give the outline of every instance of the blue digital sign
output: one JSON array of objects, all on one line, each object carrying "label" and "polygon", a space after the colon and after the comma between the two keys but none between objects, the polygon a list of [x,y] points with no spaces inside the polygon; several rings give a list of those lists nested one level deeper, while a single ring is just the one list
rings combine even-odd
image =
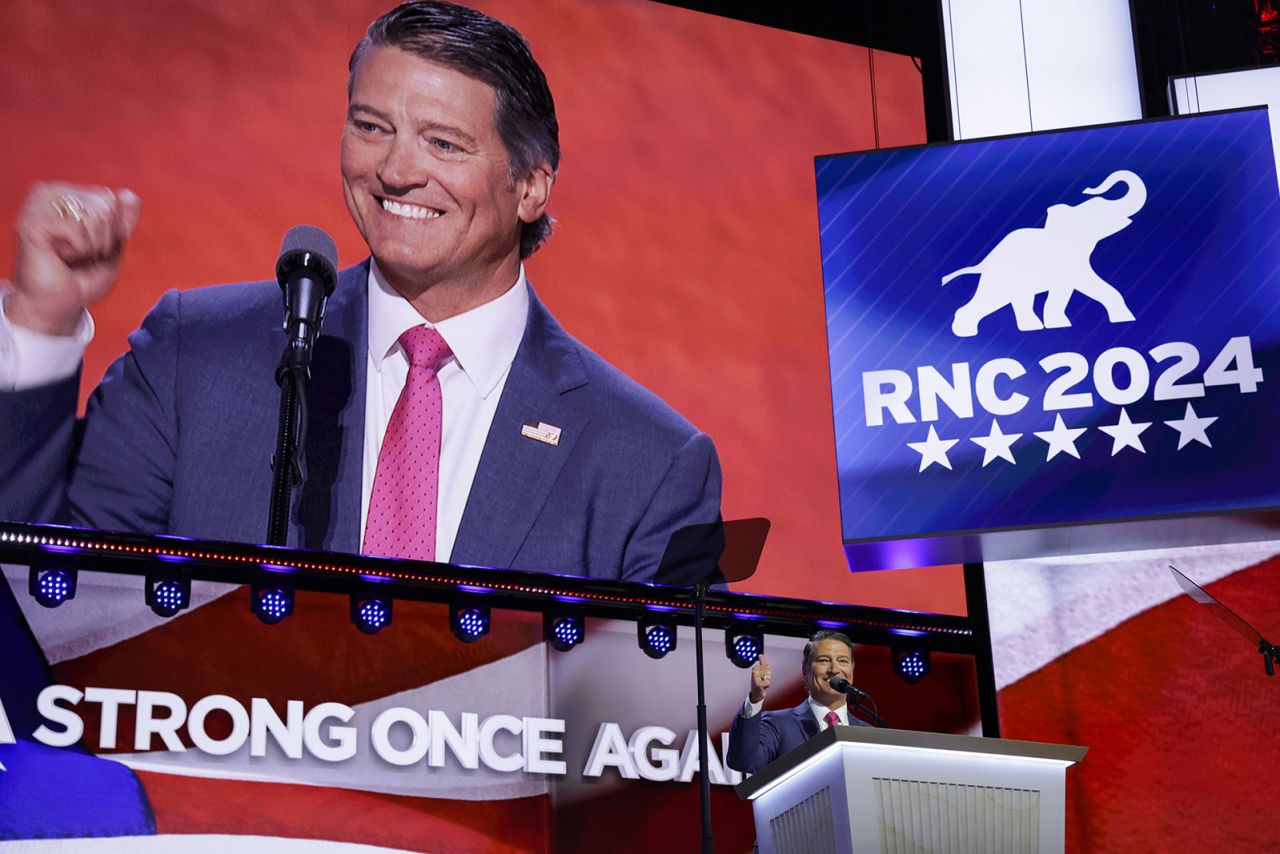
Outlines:
[{"label": "blue digital sign", "polygon": [[[854,570],[1154,545],[1105,525],[1090,536],[1077,526],[1175,516],[1256,511],[1280,506],[1280,372],[1280,195],[1265,108],[1076,130],[818,158],[816,168],[843,535]],[[975,538],[973,532],[1002,532],[1020,536]]]}]

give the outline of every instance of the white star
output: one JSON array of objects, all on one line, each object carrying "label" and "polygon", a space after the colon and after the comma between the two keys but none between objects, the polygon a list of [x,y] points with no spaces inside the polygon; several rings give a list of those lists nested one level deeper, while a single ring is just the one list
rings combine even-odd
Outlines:
[{"label": "white star", "polygon": [[923,472],[926,468],[936,462],[949,470],[953,469],[947,456],[947,451],[960,440],[941,440],[938,436],[935,429],[931,424],[927,440],[922,442],[910,442],[906,444],[921,455],[919,472]]},{"label": "white star", "polygon": [[1206,429],[1209,425],[1216,421],[1218,417],[1198,417],[1191,403],[1187,403],[1184,418],[1165,421],[1165,423],[1179,432],[1178,450],[1194,440],[1208,447],[1212,446],[1207,436]]},{"label": "white star", "polygon": [[984,437],[974,437],[970,440],[984,449],[984,455],[982,466],[984,467],[998,457],[1005,459],[1012,464],[1017,464],[1011,452],[1011,444],[1024,434],[1006,434],[1001,431],[997,420],[993,420],[989,434]]},{"label": "white star", "polygon": [[1075,446],[1075,440],[1088,429],[1086,428],[1067,428],[1064,423],[1061,414],[1057,414],[1054,427],[1051,431],[1036,432],[1035,435],[1049,444],[1046,461],[1052,460],[1058,453],[1065,452],[1080,460],[1080,455]]},{"label": "white star", "polygon": [[1118,422],[1113,425],[1098,425],[1098,429],[1113,437],[1113,445],[1111,455],[1114,456],[1125,447],[1131,447],[1144,454],[1145,449],[1139,438],[1140,434],[1152,424],[1148,422],[1135,423],[1130,420],[1126,410],[1122,408]]}]

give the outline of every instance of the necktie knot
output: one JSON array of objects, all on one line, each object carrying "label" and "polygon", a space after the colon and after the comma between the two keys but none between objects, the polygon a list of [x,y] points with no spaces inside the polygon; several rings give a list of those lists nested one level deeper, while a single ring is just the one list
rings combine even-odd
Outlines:
[{"label": "necktie knot", "polygon": [[829,728],[838,725],[839,721],[839,716],[834,710],[830,710],[825,715],[824,719]]},{"label": "necktie knot", "polygon": [[451,349],[436,329],[418,325],[406,331],[398,339],[407,356],[412,367],[419,368],[423,367],[434,370],[447,358],[451,355]]}]

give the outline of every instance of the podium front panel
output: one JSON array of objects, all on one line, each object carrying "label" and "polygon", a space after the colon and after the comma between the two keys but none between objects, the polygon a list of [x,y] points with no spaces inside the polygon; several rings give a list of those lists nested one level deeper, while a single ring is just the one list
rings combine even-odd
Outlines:
[{"label": "podium front panel", "polygon": [[[1010,746],[1024,743],[950,736],[948,748],[846,740],[861,734],[840,727],[836,733],[823,733],[800,756],[753,795],[760,852],[784,854],[815,851],[904,853],[925,851],[1058,853],[1063,850],[1065,829],[1065,770],[1075,759],[1041,755],[1009,755]],[[937,740],[937,736],[894,732],[905,740]],[[956,747],[968,741],[974,746],[970,753]],[[886,732],[866,734],[883,740]],[[828,814],[819,811],[829,803]]]}]

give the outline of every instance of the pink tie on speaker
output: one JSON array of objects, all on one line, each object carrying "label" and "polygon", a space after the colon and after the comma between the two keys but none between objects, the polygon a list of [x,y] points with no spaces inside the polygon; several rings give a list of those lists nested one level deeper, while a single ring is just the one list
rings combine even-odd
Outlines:
[{"label": "pink tie on speaker", "polygon": [[363,552],[367,554],[423,560],[435,560],[436,528],[442,419],[442,397],[437,371],[441,363],[452,354],[449,346],[435,329],[420,326],[408,330],[400,336],[399,342],[409,358],[410,367],[406,384],[393,410],[379,455],[366,523]]},{"label": "pink tie on speaker", "polygon": [[838,725],[839,721],[838,714],[834,711],[828,711],[825,716],[824,719],[829,728]]}]

